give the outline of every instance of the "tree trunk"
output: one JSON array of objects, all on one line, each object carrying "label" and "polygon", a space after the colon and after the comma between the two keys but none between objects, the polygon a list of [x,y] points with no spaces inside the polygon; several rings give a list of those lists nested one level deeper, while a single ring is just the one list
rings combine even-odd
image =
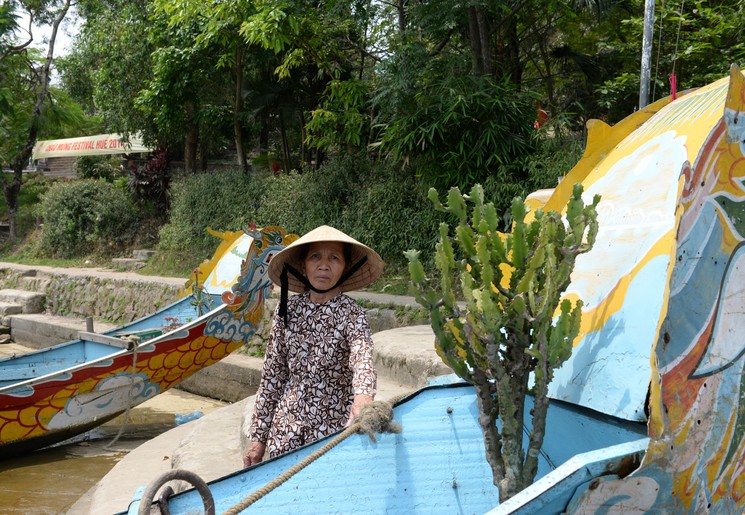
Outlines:
[{"label": "tree trunk", "polygon": [[469,36],[469,40],[471,51],[472,74],[477,75],[481,75],[483,72],[483,64],[481,44],[481,38],[479,32],[479,26],[476,6],[468,8]]},{"label": "tree trunk", "polygon": [[280,134],[282,153],[283,159],[282,168],[284,172],[288,172],[291,168],[290,157],[289,142],[284,122],[284,118],[281,111],[279,115]]},{"label": "tree trunk", "polygon": [[42,106],[48,94],[49,80],[50,71],[54,56],[54,49],[57,32],[67,13],[71,4],[71,0],[66,0],[62,7],[55,17],[48,43],[47,52],[40,74],[40,86],[31,119],[26,143],[20,153],[11,160],[11,167],[13,171],[13,177],[8,181],[2,173],[3,193],[8,208],[9,218],[9,237],[11,241],[17,239],[17,212],[19,205],[19,198],[22,182],[22,173],[32,154],[37,140],[41,116]]},{"label": "tree trunk", "polygon": [[18,202],[22,181],[22,165],[19,170],[14,162],[13,169],[13,178],[3,184],[3,194],[7,205],[9,218],[9,240],[14,241],[17,237],[17,216]]},{"label": "tree trunk", "polygon": [[491,24],[489,23],[489,19],[483,8],[476,8],[476,20],[478,27],[478,35],[480,39],[481,59],[483,70],[483,74],[493,75],[494,71],[494,67],[493,48],[491,42],[492,37]]},{"label": "tree trunk", "polygon": [[235,97],[234,101],[233,122],[234,138],[236,150],[237,164],[246,174],[249,172],[243,140],[243,130],[241,122],[244,104],[243,99],[243,63],[245,50],[240,44],[236,50],[235,67],[234,66],[235,77]]},{"label": "tree trunk", "polygon": [[302,110],[302,106],[298,111],[299,120],[300,126],[300,154],[304,163],[310,165],[312,160],[312,153],[306,143],[307,136],[306,123],[303,108]]},{"label": "tree trunk", "polygon": [[262,157],[266,157],[268,153],[269,141],[269,118],[268,109],[263,109],[260,114],[260,122],[259,145],[259,151]]},{"label": "tree trunk", "polygon": [[399,31],[402,36],[406,29],[406,0],[397,0],[396,6],[397,10]]},{"label": "tree trunk", "polygon": [[538,45],[541,57],[545,67],[545,74],[542,78],[546,88],[546,92],[547,104],[546,109],[550,109],[554,103],[554,81],[551,62],[546,41],[539,41]]},{"label": "tree trunk", "polygon": [[[532,411],[532,427],[529,438],[527,451],[522,474],[522,483],[526,486],[532,484],[537,472],[539,453],[545,437],[546,418],[549,405],[548,390],[548,385],[553,376],[553,370],[546,359],[538,359],[536,365],[535,383],[533,387],[534,395],[534,405]],[[538,348],[539,353],[543,356],[549,356],[547,336],[551,318],[546,317],[548,321],[541,330],[536,331]]]},{"label": "tree trunk", "polygon": [[199,140],[198,165],[198,169],[202,172],[207,171],[208,165],[208,143],[204,137]]},{"label": "tree trunk", "polygon": [[513,378],[513,374],[522,375],[514,370],[500,379],[496,380],[497,395],[499,399],[499,418],[502,423],[501,432],[502,442],[502,460],[504,468],[504,476],[499,484],[500,502],[504,502],[523,489],[522,481],[524,457],[523,442],[524,410],[525,393],[520,387],[519,380]]},{"label": "tree trunk", "polygon": [[517,85],[521,84],[523,68],[525,68],[520,61],[519,48],[520,43],[516,16],[511,16],[503,21],[498,36],[498,40],[496,46],[496,60],[498,64],[494,68],[494,73],[502,76],[509,75],[512,83]]},{"label": "tree trunk", "polygon": [[187,117],[187,130],[184,142],[184,169],[185,173],[190,174],[196,173],[197,169],[197,153],[199,138],[199,131],[197,123],[195,121],[195,113],[196,109],[193,103],[189,103],[186,105]]},{"label": "tree trunk", "polygon": [[484,441],[486,458],[492,470],[493,481],[495,486],[499,487],[500,480],[504,477],[505,473],[502,457],[502,443],[499,432],[497,429],[498,407],[497,401],[493,387],[491,383],[481,369],[474,369],[474,386],[477,396],[477,401],[479,409],[478,421],[482,430]]}]

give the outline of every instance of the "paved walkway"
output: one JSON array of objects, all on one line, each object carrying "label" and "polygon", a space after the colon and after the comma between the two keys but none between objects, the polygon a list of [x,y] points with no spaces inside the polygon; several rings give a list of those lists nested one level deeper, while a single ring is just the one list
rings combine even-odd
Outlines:
[{"label": "paved walkway", "polygon": [[109,279],[117,279],[138,282],[153,282],[161,284],[180,286],[184,286],[187,280],[183,278],[152,276],[140,274],[135,272],[116,271],[109,269],[91,267],[87,268],[67,267],[63,268],[40,265],[28,265],[6,262],[0,262],[0,269],[13,269],[21,271],[36,271],[49,274],[56,274],[67,275],[73,277],[99,277]]}]

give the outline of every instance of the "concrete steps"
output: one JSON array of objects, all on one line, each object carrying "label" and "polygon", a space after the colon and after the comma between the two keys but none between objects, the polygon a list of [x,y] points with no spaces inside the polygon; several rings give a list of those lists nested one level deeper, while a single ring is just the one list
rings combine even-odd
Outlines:
[{"label": "concrete steps", "polygon": [[[21,314],[9,316],[10,333],[14,342],[36,349],[44,348],[71,340],[77,339],[79,331],[86,331],[86,319],[67,317],[36,313],[34,314]],[[94,326],[94,332],[106,332],[118,326],[101,322],[96,322]]]},{"label": "concrete steps", "polygon": [[[18,344],[35,349],[44,348],[78,338],[78,331],[86,331],[86,319],[45,314],[47,294],[35,290],[45,290],[51,281],[50,276],[31,270],[23,274],[20,285],[29,289],[16,289],[10,288],[0,289],[0,343],[7,343],[11,340]],[[98,322],[94,330],[104,332],[116,327],[115,325]],[[9,338],[4,338],[4,334],[9,334]]]},{"label": "concrete steps", "polygon": [[132,257],[126,258],[116,258],[112,259],[112,266],[115,270],[132,271],[140,269],[144,267],[149,259],[155,254],[155,250],[142,249],[137,250],[133,250]]},{"label": "concrete steps", "polygon": [[[40,292],[15,289],[0,289],[0,344],[6,344],[12,341],[16,341],[13,332],[13,318],[26,315],[33,316],[43,312],[45,308],[46,300],[46,295]],[[23,278],[24,282],[27,279],[34,279],[35,274]]]},{"label": "concrete steps", "polygon": [[0,292],[0,302],[6,310],[15,311],[10,314],[24,313],[39,313],[44,312],[46,300],[46,295],[42,293],[17,289],[2,289]]}]

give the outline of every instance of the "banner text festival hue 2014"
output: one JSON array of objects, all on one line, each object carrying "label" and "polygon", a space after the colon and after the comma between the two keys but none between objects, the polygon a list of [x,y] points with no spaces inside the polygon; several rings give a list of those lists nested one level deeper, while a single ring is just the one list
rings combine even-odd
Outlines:
[{"label": "banner text festival hue 2014", "polygon": [[153,150],[144,145],[139,137],[131,135],[127,142],[118,134],[104,134],[99,135],[65,139],[39,141],[35,146],[32,157],[33,160],[57,157],[63,157],[89,155],[114,154],[146,153]]}]

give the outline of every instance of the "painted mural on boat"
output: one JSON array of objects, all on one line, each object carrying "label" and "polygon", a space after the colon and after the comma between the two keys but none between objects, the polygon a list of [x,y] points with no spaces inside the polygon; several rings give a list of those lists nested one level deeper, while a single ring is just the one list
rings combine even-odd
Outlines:
[{"label": "painted mural on boat", "polygon": [[[676,119],[676,134],[686,134],[681,128],[687,124],[708,127],[699,151],[683,170],[674,266],[670,277],[668,306],[654,350],[649,429],[651,440],[640,469],[624,479],[603,479],[575,499],[570,511],[629,510],[676,513],[739,513],[745,509],[745,315],[745,80],[739,69],[733,66],[731,76],[677,100],[686,107]],[[702,123],[712,112],[719,114],[713,123]],[[695,145],[693,136],[685,140],[687,149]]]}]

